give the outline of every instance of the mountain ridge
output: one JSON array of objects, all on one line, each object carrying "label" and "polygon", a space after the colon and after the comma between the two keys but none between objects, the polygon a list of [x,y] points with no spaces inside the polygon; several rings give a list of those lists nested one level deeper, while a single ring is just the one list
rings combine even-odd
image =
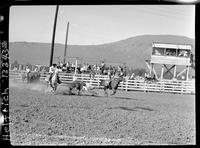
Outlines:
[{"label": "mountain ridge", "polygon": [[[119,64],[126,63],[129,67],[136,68],[146,68],[145,60],[150,59],[151,53],[151,48],[152,42],[172,43],[175,44],[191,44],[193,47],[192,52],[195,53],[195,40],[184,36],[166,35],[141,35],[132,37],[118,41],[109,43],[94,45],[67,45],[67,57],[78,57],[83,58],[83,62],[97,62],[104,59],[106,63],[113,63]],[[11,63],[16,60],[20,63],[30,63],[37,64],[48,65],[50,57],[51,45],[50,43],[46,43],[30,42],[22,41],[24,42],[9,42],[10,58]],[[63,57],[65,45],[60,43],[55,43],[54,52],[54,62],[58,62],[59,55],[62,61]]]}]

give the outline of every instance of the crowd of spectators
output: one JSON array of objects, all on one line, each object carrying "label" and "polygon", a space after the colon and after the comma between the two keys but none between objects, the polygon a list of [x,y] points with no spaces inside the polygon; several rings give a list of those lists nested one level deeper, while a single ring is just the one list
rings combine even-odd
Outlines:
[{"label": "crowd of spectators", "polygon": [[[130,70],[130,68],[125,66],[126,65],[112,65],[104,62],[92,64],[86,63],[78,63],[77,66],[76,66],[75,62],[67,62],[66,64],[60,63],[56,63],[58,64],[56,65],[61,67],[63,72],[66,73],[74,73],[76,72],[78,74],[89,74],[94,76],[95,75],[103,75],[114,76],[121,75],[131,77],[132,79],[138,76],[143,76],[145,71],[143,69],[139,70],[141,69]],[[30,65],[24,64],[15,64],[14,66],[12,63],[10,69],[12,70],[16,70],[35,71],[39,71],[43,73],[49,73],[49,66],[41,65],[40,66],[34,65],[28,64]],[[76,71],[75,69],[76,68]]]},{"label": "crowd of spectators", "polygon": [[126,75],[126,67],[123,66],[123,67],[119,65],[117,66],[110,65],[106,64],[103,62],[102,62],[98,64],[91,64],[85,63],[81,64],[77,64],[77,66],[74,64],[76,63],[68,62],[65,64],[59,63],[59,66],[62,67],[63,72],[70,73],[74,73],[75,71],[75,67],[76,69],[76,73],[79,74],[88,74],[93,73],[103,75],[113,75],[117,73],[123,73],[123,75]]}]

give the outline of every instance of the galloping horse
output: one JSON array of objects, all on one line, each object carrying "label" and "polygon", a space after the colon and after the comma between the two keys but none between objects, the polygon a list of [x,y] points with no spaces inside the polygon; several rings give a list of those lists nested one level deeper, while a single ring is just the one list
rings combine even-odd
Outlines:
[{"label": "galloping horse", "polygon": [[121,82],[125,80],[122,76],[121,77],[115,78],[112,80],[111,81],[107,80],[100,80],[100,86],[104,86],[104,91],[107,97],[108,95],[108,94],[106,90],[109,89],[113,91],[114,92],[110,95],[114,95],[115,94],[118,87],[120,83]]},{"label": "galloping horse", "polygon": [[86,83],[75,80],[76,81],[71,82],[73,83],[68,84],[69,90],[69,95],[73,94],[72,93],[72,91],[71,93],[72,89],[76,88],[74,89],[78,90],[78,95],[80,95],[80,91],[82,90],[85,85],[86,87]]}]

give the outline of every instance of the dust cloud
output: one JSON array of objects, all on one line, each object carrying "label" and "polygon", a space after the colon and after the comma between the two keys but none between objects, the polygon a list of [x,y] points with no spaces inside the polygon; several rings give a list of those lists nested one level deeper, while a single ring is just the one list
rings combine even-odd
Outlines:
[{"label": "dust cloud", "polygon": [[47,84],[43,82],[31,83],[28,84],[24,82],[24,83],[19,81],[13,80],[9,80],[9,87],[12,87],[20,89],[25,89],[37,91],[47,93],[51,91],[51,88],[46,86],[48,85]]}]

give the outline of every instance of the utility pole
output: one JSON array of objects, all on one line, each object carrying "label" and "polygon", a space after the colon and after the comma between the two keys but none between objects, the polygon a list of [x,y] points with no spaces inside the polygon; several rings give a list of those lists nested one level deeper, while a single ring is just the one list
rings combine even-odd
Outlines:
[{"label": "utility pole", "polygon": [[64,55],[63,64],[65,64],[66,56],[67,45],[68,35],[69,25],[69,21],[67,24],[67,30],[66,35],[65,46]]},{"label": "utility pole", "polygon": [[54,45],[55,40],[55,36],[56,26],[58,13],[59,5],[57,5],[56,8],[55,16],[54,25],[52,39],[51,51],[50,60],[50,65],[48,66],[51,66],[53,61]]}]

